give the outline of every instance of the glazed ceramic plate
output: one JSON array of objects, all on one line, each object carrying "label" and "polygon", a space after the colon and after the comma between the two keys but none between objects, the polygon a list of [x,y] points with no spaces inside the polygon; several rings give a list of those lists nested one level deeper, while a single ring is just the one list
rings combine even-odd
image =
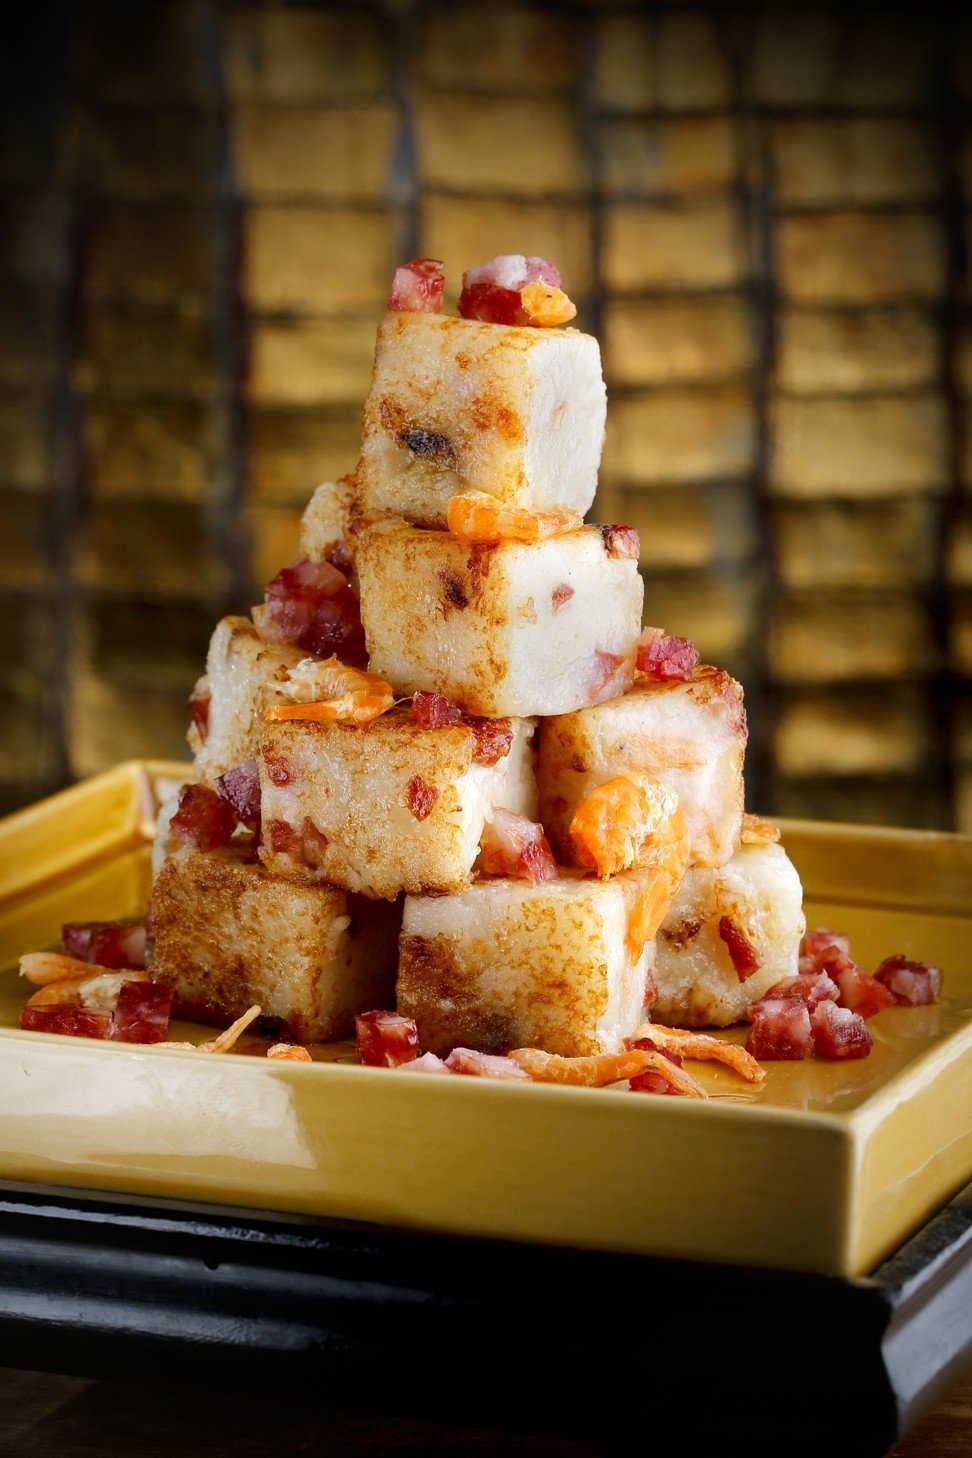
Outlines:
[{"label": "glazed ceramic plate", "polygon": [[[19,953],[57,942],[61,921],[142,914],[148,892],[148,845],[156,806],[189,766],[132,761],[0,822],[0,1046],[0,1172],[3,1178],[373,1222],[403,1228],[850,1276],[868,1273],[972,1177],[972,840],[954,835],[784,821],[784,843],[803,877],[808,923],[847,931],[863,966],[898,952],[943,966],[946,996],[935,1008],[890,1008],[870,1021],[875,1046],[868,1059],[844,1064],[812,1060],[772,1065],[757,1091],[712,1065],[691,1065],[711,1097],[701,1101],[458,1078],[410,1077],[352,1065],[349,1045],[334,1045],[312,1064],[275,1064],[247,1053],[224,1056],[23,1033],[17,1024],[25,987],[15,971]],[[174,1025],[172,1036],[202,1038],[212,1031]]]}]

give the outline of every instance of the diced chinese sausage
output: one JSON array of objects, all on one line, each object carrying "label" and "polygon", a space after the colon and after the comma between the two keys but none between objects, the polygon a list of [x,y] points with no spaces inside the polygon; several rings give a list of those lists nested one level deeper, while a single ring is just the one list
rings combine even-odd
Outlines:
[{"label": "diced chinese sausage", "polygon": [[200,850],[212,850],[229,844],[237,823],[237,817],[232,804],[215,790],[203,784],[187,784],[180,790],[178,806],[169,821],[169,834],[180,844]]},{"label": "diced chinese sausage", "polygon": [[419,525],[444,527],[448,498],[464,490],[483,490],[508,503],[536,509],[567,505],[583,515],[593,502],[606,418],[606,395],[597,340],[578,331],[507,327],[449,316],[390,311],[379,325],[372,385],[364,405],[362,454],[357,467],[358,505],[365,516],[400,514]]},{"label": "diced chinese sausage", "polygon": [[454,891],[468,884],[487,819],[495,805],[535,819],[536,795],[533,773],[532,724],[521,720],[509,722],[509,736],[497,741],[491,762],[484,762],[480,727],[463,722],[432,728],[419,723],[404,705],[364,725],[326,721],[272,722],[265,727],[261,760],[263,836],[259,855],[270,871],[297,879],[330,883],[374,897],[393,898],[402,891]]},{"label": "diced chinese sausage", "polygon": [[743,982],[761,967],[761,954],[755,943],[740,926],[735,917],[725,914],[719,919],[718,930],[720,938],[724,943],[739,980]]},{"label": "diced chinese sausage", "polygon": [[333,887],[300,885],[273,877],[259,864],[227,852],[181,852],[164,860],[152,888],[154,954],[153,979],[175,989],[174,1016],[222,1026],[258,1003],[266,1017],[282,1020],[291,1039],[303,1042],[327,1041],[350,1034],[356,1012],[391,1003],[399,916],[398,908],[355,897]]},{"label": "diced chinese sausage", "polygon": [[871,976],[839,948],[833,946],[823,950],[816,958],[816,967],[830,977],[837,987],[839,1004],[867,1019],[897,1002],[895,996],[882,982]]},{"label": "diced chinese sausage", "polygon": [[84,922],[79,921],[63,924],[61,932],[63,953],[104,967],[125,968],[144,968],[146,934],[144,921],[133,922],[115,921],[98,922],[94,921]]},{"label": "diced chinese sausage", "polygon": [[355,1033],[359,1063],[369,1066],[396,1067],[413,1060],[421,1053],[417,1030],[413,1022],[397,1013],[378,1009],[360,1013],[355,1018]]},{"label": "diced chinese sausage", "polygon": [[363,669],[367,660],[358,599],[349,582],[347,574],[329,561],[300,556],[281,568],[265,586],[263,603],[253,607],[252,616],[259,635],[268,643],[292,644],[321,659],[335,655],[344,663]]},{"label": "diced chinese sausage", "polygon": [[597,527],[589,527],[536,543],[505,542],[471,546],[444,532],[423,530],[390,519],[360,531],[356,547],[363,619],[372,670],[384,676],[401,695],[420,690],[441,692],[470,714],[527,716],[563,713],[621,694],[633,681],[635,643],[640,629],[643,583],[634,560],[611,556]]},{"label": "diced chinese sausage", "polygon": [[811,1016],[805,1003],[799,998],[765,999],[753,1006],[752,1025],[744,1047],[756,1060],[799,1060],[809,1055],[812,1044],[812,1031]]},{"label": "diced chinese sausage", "polygon": [[108,1039],[113,1015],[108,1011],[103,1009],[87,1009],[75,1006],[25,1006],[20,1009],[20,1027],[24,1030],[90,1038]]},{"label": "diced chinese sausage", "polygon": [[[796,974],[799,943],[804,929],[801,880],[780,845],[742,846],[722,868],[697,867],[688,872],[657,937],[656,974],[658,1000],[652,1016],[660,1022],[694,1027],[728,1025],[744,1018],[750,1006],[778,981]],[[743,977],[733,958],[732,939],[725,936],[725,921],[753,950],[758,965]]]},{"label": "diced chinese sausage", "polygon": [[529,1079],[529,1075],[513,1060],[505,1056],[485,1053],[468,1048],[456,1047],[445,1061],[446,1068],[452,1073],[505,1080],[523,1081]]},{"label": "diced chinese sausage", "polygon": [[[850,955],[850,938],[847,934],[822,928],[815,928],[807,931],[801,941],[800,957],[814,961],[830,948],[835,947],[846,955]],[[812,970],[809,965],[803,970]]]},{"label": "diced chinese sausage", "polygon": [[238,822],[251,828],[258,828],[261,811],[259,769],[258,762],[254,759],[225,772],[217,778],[216,788],[220,796],[231,808]]},{"label": "diced chinese sausage", "polygon": [[559,874],[558,867],[540,824],[497,806],[485,826],[481,843],[480,871],[483,875],[521,878],[536,884],[557,879]]},{"label": "diced chinese sausage", "polygon": [[431,1052],[427,1052],[407,1062],[398,1065],[398,1071],[403,1072],[429,1073],[451,1075],[452,1071],[441,1058]]},{"label": "diced chinese sausage", "polygon": [[909,1006],[928,1005],[938,1002],[943,979],[941,968],[925,963],[911,960],[900,954],[885,959],[876,970],[873,978],[892,993],[897,1003]]},{"label": "diced chinese sausage", "polygon": [[802,972],[784,979],[768,989],[764,996],[779,998],[786,997],[799,997],[812,1013],[821,1002],[828,1000],[836,1001],[838,997],[838,987],[825,972]]},{"label": "diced chinese sausage", "polygon": [[464,273],[457,308],[461,317],[495,323],[552,327],[576,317],[576,307],[562,290],[559,269],[548,260],[520,255],[501,255]]},{"label": "diced chinese sausage", "polygon": [[630,690],[608,701],[543,720],[540,725],[537,770],[543,823],[562,859],[570,856],[569,826],[576,807],[596,787],[618,775],[642,772],[652,775],[678,793],[688,835],[690,864],[718,867],[730,859],[739,841],[743,811],[743,762],[748,737],[741,685],[720,669],[702,665],[686,680],[653,681],[639,675]]},{"label": "diced chinese sausage", "polygon": [[157,983],[126,982],[119,989],[113,1015],[110,1037],[116,1041],[144,1044],[163,1042],[167,1033],[173,999],[173,988]]},{"label": "diced chinese sausage", "polygon": [[585,878],[577,871],[564,871],[559,880],[536,885],[513,879],[486,879],[451,897],[406,897],[396,997],[399,1011],[416,1021],[422,1046],[442,1054],[459,1045],[501,1055],[513,1047],[532,1046],[568,1056],[613,1052],[643,1019],[654,947],[650,941],[632,952],[627,938],[630,909],[642,891],[643,872],[626,872],[608,882]]},{"label": "diced chinese sausage", "polygon": [[810,1013],[813,1047],[819,1057],[837,1060],[866,1057],[871,1052],[872,1040],[863,1015],[825,999]]},{"label": "diced chinese sausage", "polygon": [[441,313],[444,284],[444,268],[441,261],[427,258],[417,258],[397,267],[387,305],[388,309],[424,313]]},{"label": "diced chinese sausage", "polygon": [[700,663],[700,655],[694,643],[688,639],[667,634],[661,629],[648,626],[640,636],[637,652],[637,668],[650,679],[658,681],[691,680]]}]

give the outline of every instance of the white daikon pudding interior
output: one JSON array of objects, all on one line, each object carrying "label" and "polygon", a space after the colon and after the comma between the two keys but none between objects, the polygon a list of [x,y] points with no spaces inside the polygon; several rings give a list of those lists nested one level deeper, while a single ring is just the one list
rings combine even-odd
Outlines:
[{"label": "white daikon pudding interior", "polygon": [[190,730],[189,741],[195,752],[194,768],[197,777],[211,785],[218,775],[257,757],[265,710],[270,704],[283,701],[279,691],[288,670],[307,656],[295,645],[265,643],[249,618],[227,617],[220,621],[212,636],[207,657],[206,674],[210,696],[207,733],[204,741],[194,728]]},{"label": "white daikon pudding interior", "polygon": [[[697,867],[688,872],[657,937],[656,976],[659,997],[652,1014],[656,1021],[694,1026],[727,1026],[744,1018],[748,1007],[780,979],[796,973],[800,940],[805,929],[802,886],[798,873],[781,845],[741,845],[722,868]],[[718,930],[721,917],[728,917],[756,949],[759,961],[757,970],[741,981]]]},{"label": "white daikon pudding interior", "polygon": [[[513,721],[511,748],[492,765],[475,763],[476,731],[462,724],[432,729],[416,723],[406,705],[363,725],[324,721],[277,722],[265,725],[261,758],[261,790],[264,837],[261,855],[267,867],[282,875],[334,884],[375,897],[395,897],[402,889],[452,891],[467,886],[486,822],[495,805],[535,819],[537,814],[532,721]],[[419,819],[410,806],[410,785],[417,776],[435,796],[430,811]],[[292,851],[274,851],[274,823],[289,825],[298,843]],[[301,848],[307,820],[316,831]]]},{"label": "white daikon pudding interior", "polygon": [[[386,677],[398,694],[437,689],[473,714],[528,716],[561,713],[621,693],[633,679],[635,646],[641,626],[643,586],[636,561],[609,555],[598,527],[588,527],[534,544],[511,542],[471,546],[444,532],[424,530],[390,519],[359,532],[356,549],[363,621],[371,670]],[[613,668],[605,667],[611,657],[620,660]]]},{"label": "white daikon pudding interior", "polygon": [[542,720],[539,729],[538,775],[541,817],[554,845],[565,859],[570,853],[568,826],[579,801],[604,781],[633,770],[648,772],[671,787],[679,797],[690,845],[690,864],[721,865],[728,860],[739,842],[744,802],[743,767],[747,736],[742,687],[724,671],[702,665],[688,681],[658,681],[639,676],[631,688],[618,698],[569,714]]}]

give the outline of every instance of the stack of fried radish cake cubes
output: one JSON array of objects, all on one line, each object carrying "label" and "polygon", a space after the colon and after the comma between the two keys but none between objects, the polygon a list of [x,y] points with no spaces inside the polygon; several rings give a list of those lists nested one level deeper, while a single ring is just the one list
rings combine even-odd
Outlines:
[{"label": "stack of fried radish cake cubes", "polygon": [[596,339],[560,324],[575,313],[551,264],[512,255],[465,274],[459,317],[442,313],[442,268],[426,259],[399,268],[378,335],[372,384],[364,406],[361,456],[354,475],[317,489],[302,518],[298,560],[277,574],[253,615],[220,621],[191,701],[195,778],[160,814],[151,905],[155,979],[174,987],[176,1016],[224,1025],[256,1004],[292,1044],[323,1044],[353,1035],[357,1013],[415,1026],[404,1044],[413,1067],[438,1069],[455,1049],[473,1050],[449,1065],[476,1072],[512,1049],[534,1048],[567,1058],[616,1053],[648,1017],[677,1027],[728,1026],[796,966],[804,925],[801,884],[772,827],[744,814],[745,714],[741,686],[721,669],[700,664],[691,643],[643,625],[638,535],[629,527],[584,524],[595,495],[607,404]]}]

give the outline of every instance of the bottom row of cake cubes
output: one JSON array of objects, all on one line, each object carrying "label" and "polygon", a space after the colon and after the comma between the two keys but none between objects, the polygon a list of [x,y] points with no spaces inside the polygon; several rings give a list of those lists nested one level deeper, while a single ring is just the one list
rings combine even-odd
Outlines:
[{"label": "bottom row of cake cubes", "polygon": [[779,845],[742,845],[723,867],[690,870],[655,939],[643,945],[636,937],[639,908],[651,873],[637,868],[604,881],[562,869],[559,879],[539,885],[507,878],[485,878],[452,895],[408,895],[395,902],[374,901],[327,885],[302,884],[274,876],[237,845],[214,851],[179,850],[166,857],[156,875],[152,893],[153,977],[175,989],[175,1016],[222,1024],[258,1002],[264,1015],[281,1019],[290,1037],[303,1043],[330,1042],[351,1035],[355,1012],[394,1007],[416,1021],[423,1049],[443,1053],[458,1045],[499,1053],[518,1046],[537,1046],[567,1056],[615,1051],[649,1012],[657,1021],[699,1026],[732,1024],[776,981],[797,971],[798,947],[805,927],[799,876]]}]

